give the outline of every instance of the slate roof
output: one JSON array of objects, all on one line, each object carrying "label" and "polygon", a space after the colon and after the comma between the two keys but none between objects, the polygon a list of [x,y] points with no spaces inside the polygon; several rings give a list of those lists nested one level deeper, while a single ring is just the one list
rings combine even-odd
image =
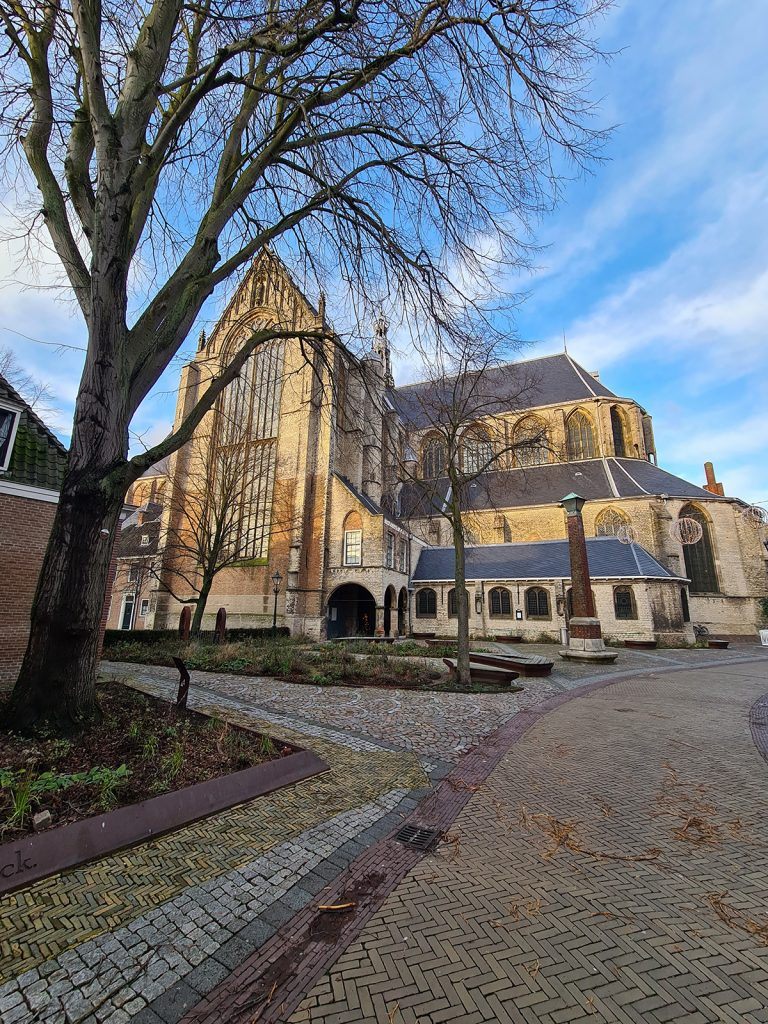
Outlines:
[{"label": "slate roof", "polygon": [[[529,409],[539,406],[586,400],[596,397],[617,398],[615,394],[565,353],[559,353],[554,355],[512,363],[485,371],[479,404],[481,413],[488,415],[498,412]],[[417,429],[428,427],[441,403],[449,401],[451,381],[446,381],[441,394],[440,386],[429,380],[391,390],[389,397],[393,406],[407,424]],[[498,401],[492,402],[489,396],[493,396]]]},{"label": "slate roof", "polygon": [[[473,546],[466,548],[466,579],[471,580],[537,580],[570,578],[570,566],[567,540],[546,541]],[[676,578],[644,548],[637,544],[624,544],[615,537],[587,538],[587,546],[590,574],[593,579]],[[455,574],[455,552],[453,547],[437,547],[422,549],[413,576],[413,582],[432,582],[453,581]]]},{"label": "slate roof", "polygon": [[[483,474],[469,484],[464,500],[464,509],[473,511],[556,504],[568,493],[575,492],[588,500],[606,500],[664,494],[670,497],[715,500],[727,500],[641,459],[612,458],[556,463],[522,469],[506,470]],[[402,514],[410,516],[427,516],[436,514],[435,504],[447,494],[448,479],[415,481],[404,486],[401,496]]]},{"label": "slate roof", "polygon": [[381,515],[385,514],[384,509],[361,491],[360,491],[344,476],[338,473],[333,473],[337,478],[354,496],[363,506],[369,512],[374,515]]},{"label": "slate roof", "polygon": [[60,490],[67,463],[67,450],[55,435],[44,423],[4,377],[0,374],[0,397],[22,409],[8,469],[0,475],[1,480],[49,490]]},{"label": "slate roof", "polygon": [[[148,503],[133,512],[123,524],[117,542],[117,557],[136,557],[153,555],[157,553],[161,524],[162,506],[158,503]],[[148,544],[142,545],[141,540],[142,536],[147,536],[149,540]],[[144,522],[138,523],[139,513],[143,513]]]}]

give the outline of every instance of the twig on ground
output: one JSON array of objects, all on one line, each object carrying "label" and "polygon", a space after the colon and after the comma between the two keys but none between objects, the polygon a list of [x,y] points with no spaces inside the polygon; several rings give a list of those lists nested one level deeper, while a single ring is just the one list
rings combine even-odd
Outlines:
[{"label": "twig on ground", "polygon": [[733,907],[729,907],[723,899],[730,894],[726,891],[721,893],[709,893],[706,897],[719,919],[729,927],[735,930],[740,930],[752,935],[758,939],[761,944],[768,946],[768,920],[761,923],[747,916],[745,912]]}]

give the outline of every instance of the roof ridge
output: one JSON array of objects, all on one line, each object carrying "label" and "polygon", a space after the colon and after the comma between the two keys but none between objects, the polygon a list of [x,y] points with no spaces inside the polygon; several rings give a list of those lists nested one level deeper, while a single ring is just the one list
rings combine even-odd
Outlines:
[{"label": "roof ridge", "polygon": [[590,392],[594,398],[598,397],[593,387],[581,372],[584,369],[584,374],[588,374],[588,372],[573,360],[569,354],[565,353],[566,358],[567,360],[583,383]]},{"label": "roof ridge", "polygon": [[649,494],[651,493],[638,482],[621,463],[619,463],[617,459],[614,458],[614,460],[620,468],[630,480],[633,483],[645,494]]},{"label": "roof ridge", "polygon": [[619,498],[621,497],[610,469],[608,458],[602,456],[601,460],[603,463],[604,468],[609,485],[614,497]]}]

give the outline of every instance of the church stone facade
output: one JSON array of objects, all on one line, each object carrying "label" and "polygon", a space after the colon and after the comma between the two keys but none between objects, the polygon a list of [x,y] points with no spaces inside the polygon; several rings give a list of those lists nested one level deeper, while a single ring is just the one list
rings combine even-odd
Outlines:
[{"label": "church stone facade", "polygon": [[[216,576],[203,627],[211,629],[218,607],[226,607],[229,626],[271,625],[273,608],[272,573],[281,572],[277,620],[293,632],[317,636],[424,634],[449,635],[456,630],[449,527],[433,497],[445,487],[440,441],[421,411],[428,384],[393,387],[385,325],[376,326],[368,355],[358,359],[330,332],[321,302],[313,307],[274,255],[258,256],[209,337],[202,336],[195,358],[182,370],[176,422],[191,408],[208,379],[256,327],[279,324],[287,336],[258,350],[203,422],[194,441],[136,483],[127,497],[132,504],[163,502],[166,529],[200,474],[215,472],[216,452],[234,445],[244,452],[243,487],[236,504],[244,558]],[[571,491],[583,495],[586,536],[611,541],[590,547],[595,596],[606,637],[691,641],[693,624],[705,625],[713,634],[753,635],[762,622],[760,600],[767,594],[765,529],[711,478],[705,488],[685,481],[659,468],[650,415],[633,400],[618,396],[565,353],[527,362],[531,388],[498,413],[508,434],[542,438],[474,480],[463,508],[470,555],[467,574],[472,634],[557,638],[569,615],[568,568],[550,546],[566,537],[561,499]],[[143,626],[174,628],[182,605],[164,590],[162,576]],[[682,519],[699,523],[701,536],[695,544],[681,545],[676,524]],[[292,330],[306,332],[314,344],[290,336]]]}]

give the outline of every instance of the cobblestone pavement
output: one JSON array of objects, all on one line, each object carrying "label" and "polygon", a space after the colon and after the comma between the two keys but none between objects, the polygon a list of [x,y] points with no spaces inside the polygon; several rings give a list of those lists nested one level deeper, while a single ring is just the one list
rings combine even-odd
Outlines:
[{"label": "cobblestone pavement", "polygon": [[[4,1023],[109,1024],[173,1024],[310,902],[314,895],[399,824],[467,750],[523,710],[583,683],[587,673],[559,667],[550,680],[525,680],[525,691],[518,695],[423,694],[414,692],[306,687],[264,679],[194,673],[191,703],[196,708],[314,749],[332,768],[328,773],[183,828],[170,835],[38,883],[0,900],[0,1019]],[[106,665],[107,675],[130,677],[133,685],[168,698],[175,694],[176,673],[159,668]],[[645,657],[627,653],[620,663],[623,670],[648,666]],[[708,652],[665,652],[694,658],[705,664]]]},{"label": "cobblestone pavement", "polygon": [[[292,1024],[543,1022],[735,1022],[749,1024],[768,1021],[768,769],[750,735],[750,709],[768,689],[768,661],[631,678],[569,703],[546,716],[513,747],[472,797],[438,850],[418,863],[289,1019]],[[753,732],[760,727],[761,715],[751,715]]]}]

